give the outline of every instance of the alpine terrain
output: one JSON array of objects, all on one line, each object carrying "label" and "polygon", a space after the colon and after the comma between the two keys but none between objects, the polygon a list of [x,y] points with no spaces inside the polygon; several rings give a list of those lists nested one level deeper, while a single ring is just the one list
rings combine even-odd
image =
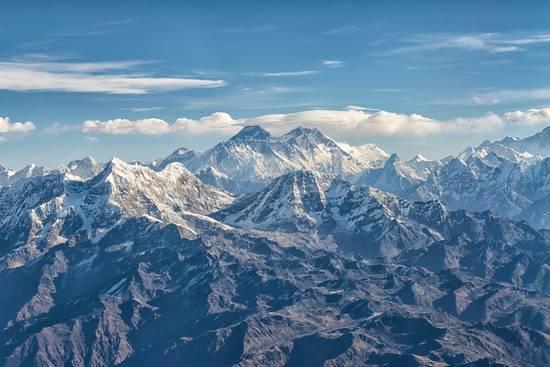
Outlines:
[{"label": "alpine terrain", "polygon": [[201,153],[182,147],[161,160],[129,163],[116,158],[102,164],[88,157],[54,169],[31,164],[19,170],[0,168],[0,365],[5,366],[396,366],[550,366],[550,127],[525,139],[509,138],[465,149],[459,155],[436,161],[418,155],[407,161],[372,144],[353,146],[337,142],[315,129],[298,127],[279,137],[258,126],[246,126],[238,134]]}]

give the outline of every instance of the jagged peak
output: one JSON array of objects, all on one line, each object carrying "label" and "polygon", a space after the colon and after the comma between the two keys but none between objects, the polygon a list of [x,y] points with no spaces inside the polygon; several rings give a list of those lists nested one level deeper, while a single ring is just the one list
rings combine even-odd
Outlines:
[{"label": "jagged peak", "polygon": [[467,163],[462,159],[460,157],[456,157],[452,159],[443,167],[445,167],[449,170],[453,170],[451,171],[458,170],[463,170],[468,167]]},{"label": "jagged peak", "polygon": [[136,163],[130,163],[116,157],[112,157],[111,160],[106,163],[102,171],[96,176],[94,180],[103,180],[111,175],[127,177],[129,175],[133,175],[135,171],[148,171],[155,172],[150,168],[146,166]]},{"label": "jagged peak", "polygon": [[79,159],[70,161],[67,165],[70,168],[83,163],[86,164],[92,165],[97,164],[97,162],[93,157],[89,156]]},{"label": "jagged peak", "polygon": [[396,153],[392,153],[386,161],[384,165],[385,168],[392,167],[393,167],[400,162],[400,158],[399,157]]},{"label": "jagged peak", "polygon": [[214,167],[210,165],[201,168],[197,171],[197,175],[199,176],[206,175],[210,175],[213,177],[218,177],[226,179],[230,178],[225,174],[221,172]]},{"label": "jagged peak", "polygon": [[179,147],[168,156],[168,157],[172,157],[184,155],[189,153],[192,152],[194,152],[186,147]]},{"label": "jagged peak", "polygon": [[308,135],[315,134],[315,135],[319,134],[323,135],[319,129],[315,128],[307,128],[302,126],[298,126],[287,133],[287,135],[295,135],[293,136]]},{"label": "jagged peak", "polygon": [[431,161],[431,160],[425,157],[420,154],[416,154],[410,161],[411,162],[427,162]]},{"label": "jagged peak", "polygon": [[[479,148],[483,148],[488,146],[492,143],[491,142],[490,140],[485,140],[478,146],[478,150]],[[466,149],[470,148],[468,149],[474,149],[470,147],[469,147],[467,148]]]},{"label": "jagged peak", "polygon": [[131,164],[126,162],[123,160],[116,157],[112,157],[110,161],[107,164],[107,166],[114,167],[123,167],[130,166]]},{"label": "jagged peak", "polygon": [[497,142],[504,144],[516,142],[521,140],[520,138],[507,136],[508,137],[506,137],[499,141]]},{"label": "jagged peak", "polygon": [[0,166],[0,173],[8,173],[13,172],[12,170],[8,168],[1,165]]},{"label": "jagged peak", "polygon": [[286,140],[294,138],[295,139],[305,138],[306,139],[312,139],[318,141],[333,141],[332,139],[322,133],[319,129],[315,128],[309,128],[298,126],[287,133],[281,137],[282,140]]},{"label": "jagged peak", "polygon": [[[117,175],[126,176],[129,174],[135,174],[139,172],[145,173],[146,172],[152,175],[161,174],[185,174],[189,175],[194,176],[184,165],[178,162],[171,162],[165,166],[160,171],[156,171],[147,166],[142,165],[138,163],[129,163],[119,158],[113,157],[105,166],[102,172],[109,174],[113,173]],[[101,177],[105,175],[100,174]]]},{"label": "jagged peak", "polygon": [[271,138],[271,134],[266,130],[260,126],[254,125],[250,125],[244,127],[235,135],[230,140],[268,140]]}]

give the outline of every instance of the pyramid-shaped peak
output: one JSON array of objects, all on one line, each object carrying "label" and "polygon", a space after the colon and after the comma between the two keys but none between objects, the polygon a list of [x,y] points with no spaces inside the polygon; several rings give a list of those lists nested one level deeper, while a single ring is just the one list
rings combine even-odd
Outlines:
[{"label": "pyramid-shaped peak", "polygon": [[394,166],[396,164],[400,162],[400,158],[399,157],[396,153],[392,153],[388,159],[386,161],[384,165],[386,167]]},{"label": "pyramid-shaped peak", "polygon": [[425,162],[430,161],[429,159],[420,154],[416,154],[411,160],[411,162]]},{"label": "pyramid-shaped peak", "polygon": [[238,133],[231,138],[231,140],[268,140],[271,138],[271,134],[263,128],[259,126],[253,125],[249,125],[251,126],[246,126],[241,129]]},{"label": "pyramid-shaped peak", "polygon": [[303,136],[313,136],[317,137],[320,136],[324,136],[320,130],[316,128],[308,128],[300,126],[299,126],[285,134],[288,136],[292,136],[296,137]]}]

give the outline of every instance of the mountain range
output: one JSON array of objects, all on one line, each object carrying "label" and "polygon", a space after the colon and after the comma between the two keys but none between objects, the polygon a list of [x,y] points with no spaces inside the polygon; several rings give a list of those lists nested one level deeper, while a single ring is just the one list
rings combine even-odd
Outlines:
[{"label": "mountain range", "polygon": [[526,139],[509,138],[467,149],[456,156],[433,162],[419,155],[406,162],[371,144],[355,147],[334,141],[315,129],[298,128],[278,137],[260,127],[248,125],[235,136],[202,153],[180,148],[162,160],[128,163],[115,158],[103,164],[87,158],[53,169],[32,165],[18,171],[0,168],[0,362],[7,366],[148,366],[153,365],[250,366],[267,365],[290,366],[548,366],[550,355],[550,127]]}]

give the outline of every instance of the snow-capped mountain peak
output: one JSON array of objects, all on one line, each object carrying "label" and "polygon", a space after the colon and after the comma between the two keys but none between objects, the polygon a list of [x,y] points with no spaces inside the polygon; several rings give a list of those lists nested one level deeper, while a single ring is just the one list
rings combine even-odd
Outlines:
[{"label": "snow-capped mountain peak", "polygon": [[86,157],[79,160],[75,160],[68,163],[66,167],[61,167],[59,171],[65,171],[69,174],[75,177],[80,179],[85,180],[89,179],[97,175],[103,168],[103,164],[99,163],[91,157]]},{"label": "snow-capped mountain peak", "polygon": [[306,139],[312,142],[316,142],[316,143],[332,141],[332,140],[323,134],[319,129],[315,128],[309,128],[298,126],[290,131],[279,138],[281,141],[285,141],[289,139]]},{"label": "snow-capped mountain peak", "polygon": [[326,204],[325,190],[329,187],[332,177],[305,170],[299,170],[281,176],[276,179],[262,191],[248,197],[243,198],[233,206],[215,215],[216,218],[221,218],[227,223],[247,227],[263,229],[296,230],[312,229],[317,222],[316,214],[321,212]]},{"label": "snow-capped mountain peak", "polygon": [[271,137],[271,133],[259,126],[253,125],[249,125],[251,126],[246,126],[241,129],[238,133],[231,138],[231,140],[269,140]]},{"label": "snow-capped mountain peak", "polygon": [[359,161],[365,163],[367,167],[376,167],[383,163],[385,159],[387,159],[389,155],[383,150],[374,144],[364,144],[356,146],[352,146],[348,144],[339,142],[338,145],[345,151],[353,157]]},{"label": "snow-capped mountain peak", "polygon": [[541,131],[531,136],[525,138],[507,137],[493,142],[487,141],[482,142],[477,148],[473,148],[469,147],[459,154],[462,159],[466,160],[473,155],[478,155],[484,158],[489,152],[493,152],[503,158],[516,163],[529,164],[533,164],[545,157],[550,157],[550,127],[546,127]]},{"label": "snow-capped mountain peak", "polygon": [[227,141],[222,142],[184,165],[197,174],[207,167],[211,167],[234,182],[243,190],[250,192],[263,188],[271,181],[277,177],[293,171],[303,169],[333,174],[351,175],[360,172],[366,165],[354,158],[328,137],[322,134],[319,130],[300,127],[293,130],[282,136],[273,136],[263,128],[256,126],[247,126]]},{"label": "snow-capped mountain peak", "polygon": [[430,161],[429,159],[425,157],[420,154],[418,154],[416,155],[408,161],[406,162],[414,163],[412,162],[417,163]]}]

